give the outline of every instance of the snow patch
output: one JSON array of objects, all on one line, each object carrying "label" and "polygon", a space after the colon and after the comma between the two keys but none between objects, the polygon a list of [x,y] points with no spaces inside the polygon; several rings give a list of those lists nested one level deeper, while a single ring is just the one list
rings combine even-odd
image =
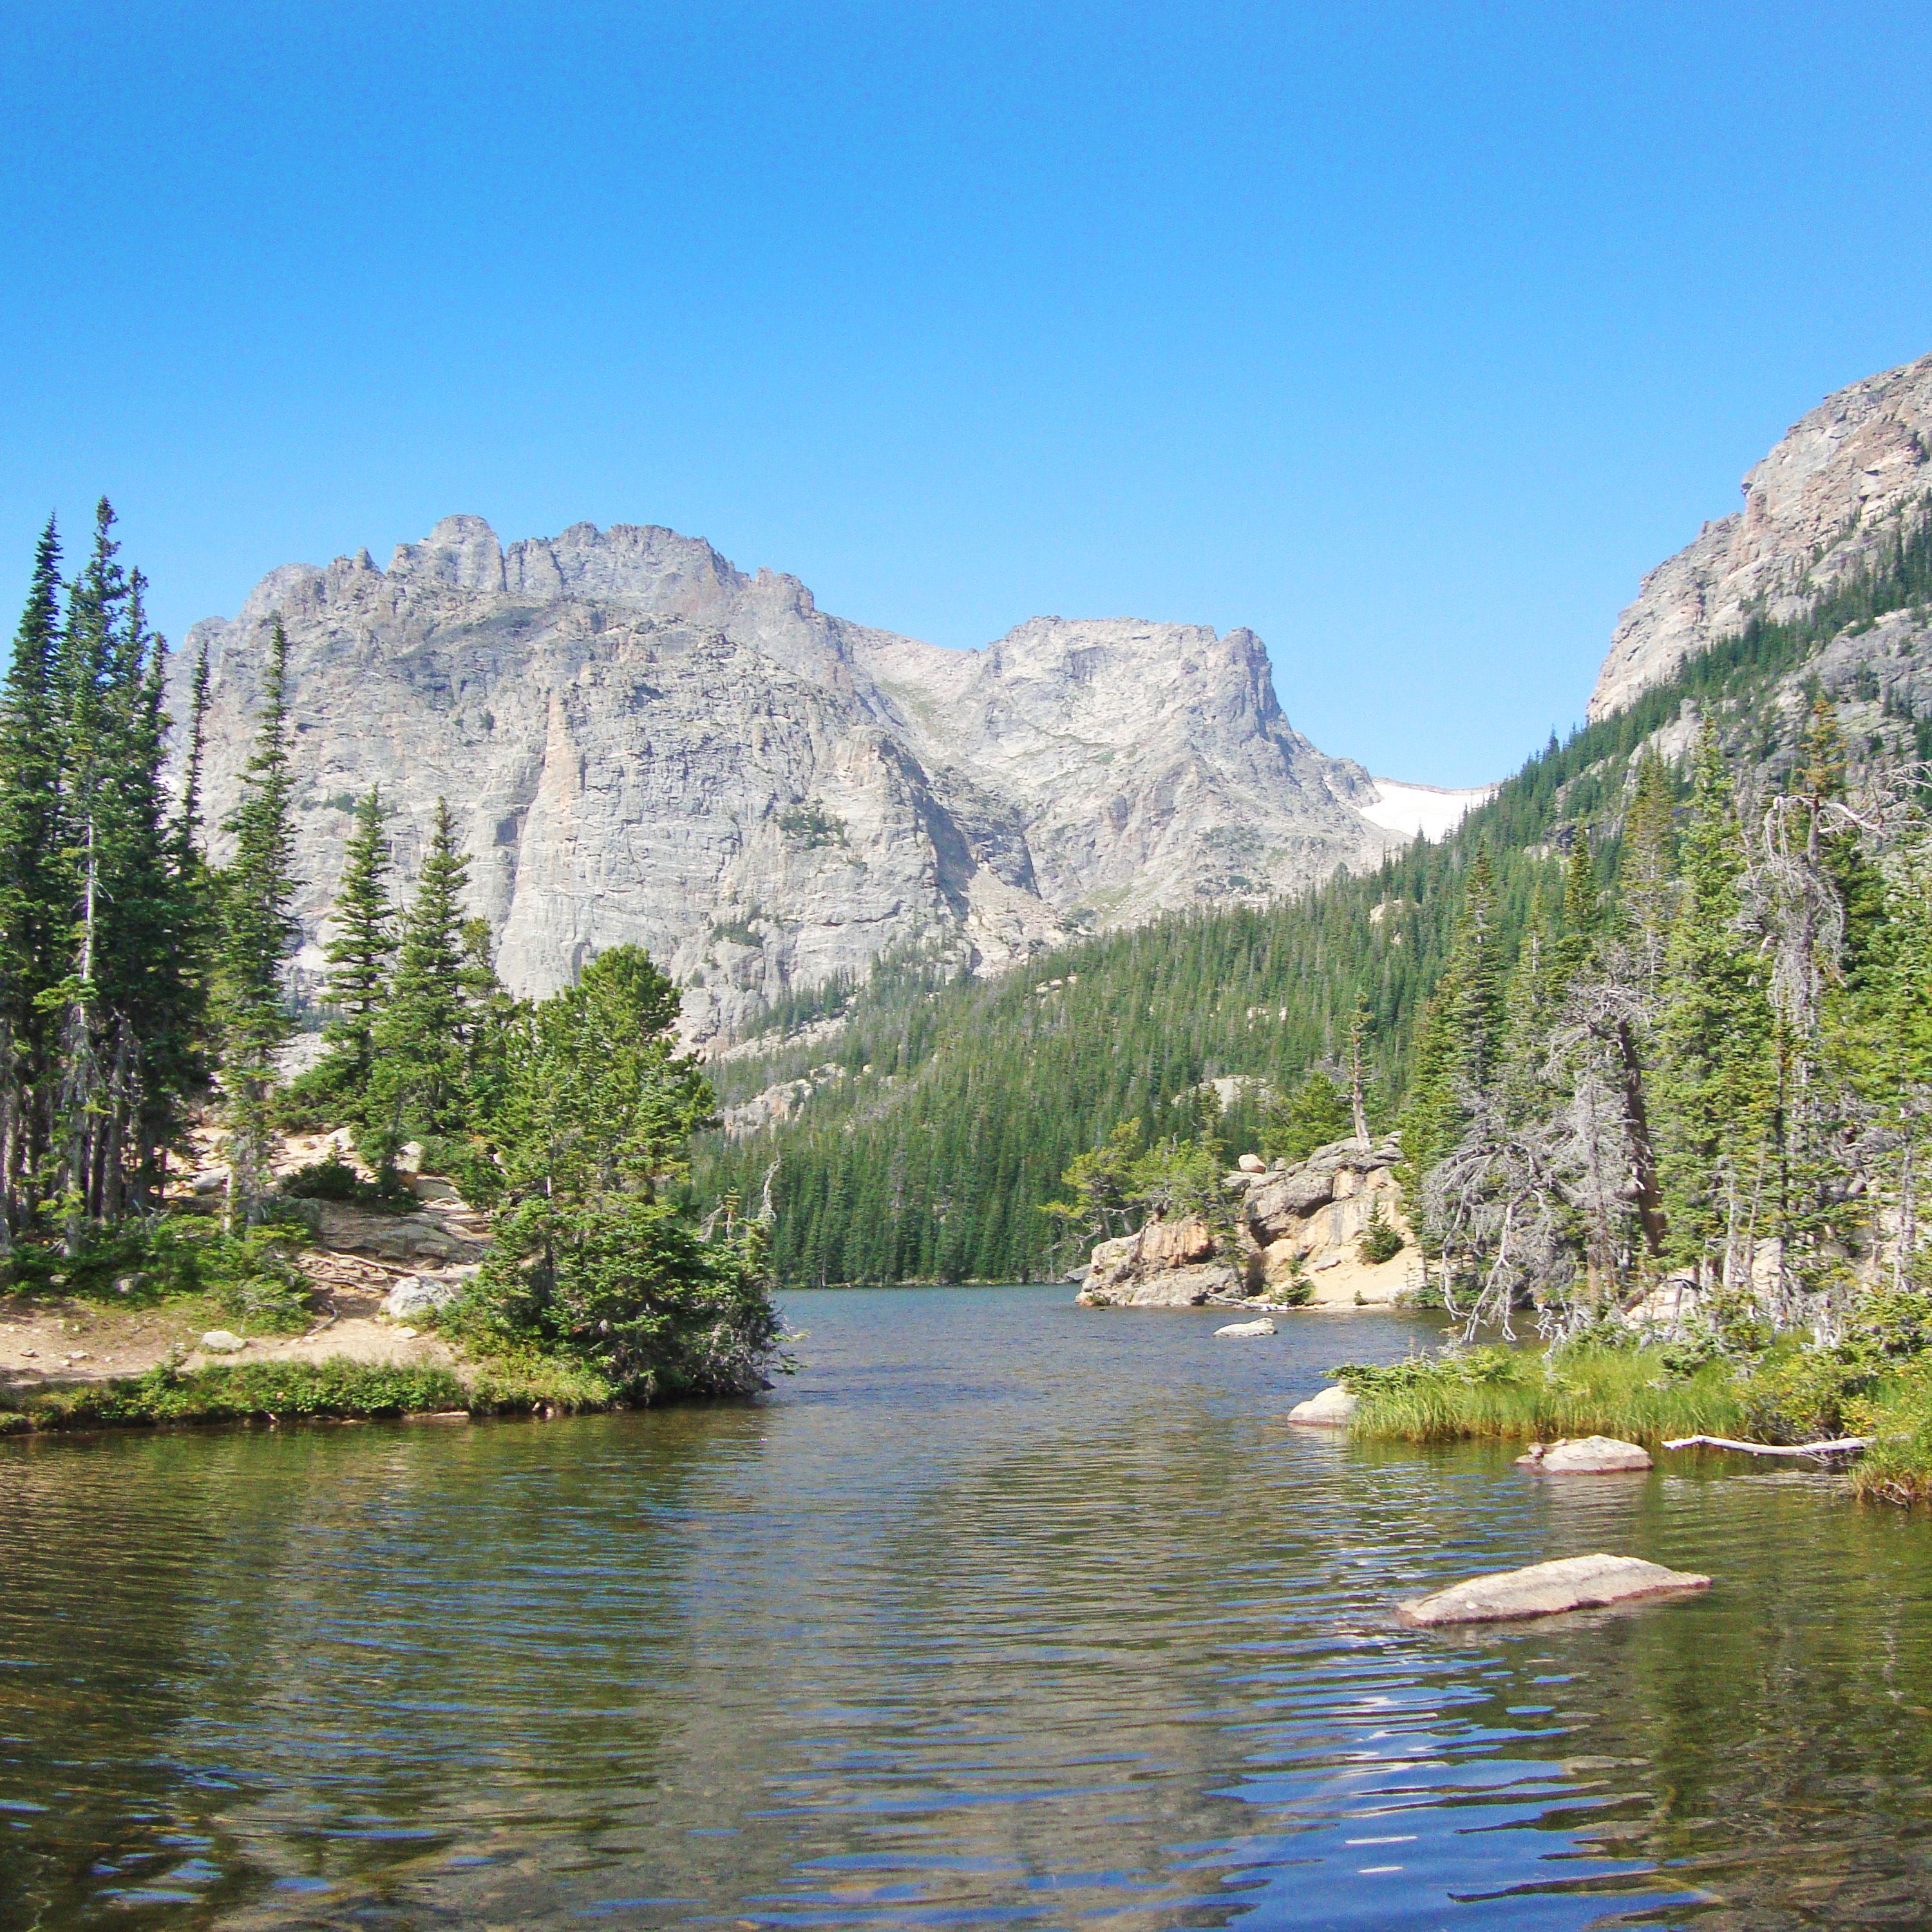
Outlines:
[{"label": "snow patch", "polygon": [[1434,842],[1457,827],[1467,813],[1496,794],[1498,784],[1460,789],[1449,789],[1406,783],[1378,777],[1372,780],[1376,795],[1372,803],[1356,805],[1356,809],[1373,824],[1412,836],[1419,836]]}]

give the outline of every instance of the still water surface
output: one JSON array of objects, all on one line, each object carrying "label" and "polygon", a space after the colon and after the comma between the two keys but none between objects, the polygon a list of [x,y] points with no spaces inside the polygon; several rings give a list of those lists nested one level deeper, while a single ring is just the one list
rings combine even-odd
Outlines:
[{"label": "still water surface", "polygon": [[[1076,1311],[1062,1288],[823,1293],[791,1299],[802,1372],[756,1404],[560,1423],[164,1434],[0,1444],[0,1924],[9,1928],[1008,1927],[1396,1928],[1925,1927],[1932,1916],[1932,1522],[1852,1504],[1824,1479],[1700,1469],[1634,1479],[1532,1480],[1498,1450],[1369,1451],[1279,1421],[1336,1359],[1393,1357],[1432,1336],[1425,1317],[1308,1315],[1271,1342],[1217,1342],[1206,1316]],[[1392,1600],[1468,1572],[1602,1548],[1716,1574],[1700,1600],[1444,1638],[1394,1626]]]}]

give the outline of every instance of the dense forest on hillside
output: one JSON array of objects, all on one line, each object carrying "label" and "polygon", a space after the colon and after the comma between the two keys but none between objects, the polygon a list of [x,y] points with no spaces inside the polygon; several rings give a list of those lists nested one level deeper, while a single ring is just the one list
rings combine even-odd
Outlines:
[{"label": "dense forest on hillside", "polygon": [[[705,1192],[769,1192],[777,1211],[775,1256],[781,1279],[799,1283],[1036,1278],[1074,1262],[1041,1210],[1071,1160],[1132,1118],[1152,1138],[1198,1131],[1205,1112],[1232,1149],[1257,1144],[1268,1094],[1286,1094],[1315,1067],[1340,1072],[1358,1002],[1364,1006],[1371,1121],[1392,1125],[1408,1091],[1418,1019],[1451,956],[1471,869],[1483,856],[1500,970],[1506,978],[1527,939],[1554,944],[1561,927],[1566,855],[1581,838],[1604,892],[1615,900],[1623,823],[1639,754],[1654,740],[1671,752],[1664,778],[1674,800],[1686,794],[1694,722],[1712,725],[1728,764],[1752,793],[1781,786],[1802,755],[1808,707],[1793,682],[1828,641],[1932,602],[1932,527],[1922,519],[1900,529],[1881,557],[1785,622],[1756,617],[1622,713],[1555,740],[1442,844],[1415,844],[1367,875],[1338,877],[1298,901],[1176,916],[1040,957],[1020,973],[981,983],[915,962],[881,971],[862,989],[830,988],[772,1017],[798,1036],[714,1070],[727,1103],[788,1082],[806,1096],[790,1119],[702,1146],[695,1171]],[[1851,689],[1827,694],[1847,717],[1852,778],[1925,757],[1930,727],[1868,666]]]}]

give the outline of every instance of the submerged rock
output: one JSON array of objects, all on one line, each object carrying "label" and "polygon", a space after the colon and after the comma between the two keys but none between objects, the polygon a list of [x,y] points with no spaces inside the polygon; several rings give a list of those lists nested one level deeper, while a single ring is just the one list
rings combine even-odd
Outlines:
[{"label": "submerged rock", "polygon": [[1240,1338],[1272,1336],[1277,1332],[1271,1319],[1263,1317],[1251,1322],[1226,1324],[1214,1330],[1216,1336]]},{"label": "submerged rock", "polygon": [[1599,1552],[1471,1578],[1424,1598],[1399,1604],[1397,1615],[1404,1623],[1420,1627],[1522,1619],[1706,1588],[1712,1580],[1706,1575],[1676,1570],[1640,1559]]},{"label": "submerged rock", "polygon": [[1533,1467],[1550,1474],[1591,1474],[1648,1471],[1653,1466],[1652,1456],[1639,1444],[1600,1435],[1580,1438],[1563,1438],[1549,1444],[1532,1443],[1527,1452],[1516,1459],[1517,1465]]},{"label": "submerged rock", "polygon": [[1294,1423],[1330,1426],[1346,1426],[1354,1415],[1359,1406],[1358,1399],[1348,1390],[1338,1385],[1324,1388],[1317,1395],[1295,1406],[1288,1413],[1288,1420]]}]

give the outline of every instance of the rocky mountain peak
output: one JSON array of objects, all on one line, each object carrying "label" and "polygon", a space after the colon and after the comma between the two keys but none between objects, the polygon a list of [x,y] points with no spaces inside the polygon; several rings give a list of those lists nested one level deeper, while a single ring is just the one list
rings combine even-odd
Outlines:
[{"label": "rocky mountain peak", "polygon": [[392,806],[398,859],[412,868],[439,796],[454,806],[472,859],[472,898],[496,928],[504,976],[521,991],[554,988],[596,950],[627,940],[644,944],[687,986],[687,1024],[698,1038],[740,1030],[776,999],[912,951],[994,970],[1078,931],[1182,906],[1298,890],[1342,866],[1373,863],[1396,838],[1355,808],[1375,796],[1366,771],[1318,752],[1282,717],[1262,646],[1250,632],[1129,620],[1033,619],[981,651],[949,651],[824,614],[796,577],[740,572],[704,541],[657,526],[585,524],[505,547],[483,518],[452,515],[377,569],[367,554],[271,572],[234,619],[196,626],[179,670],[205,645],[212,665],[208,819],[217,824],[233,802],[248,748],[270,620],[279,614],[289,630],[303,918],[312,937],[325,928],[354,798],[375,784]]},{"label": "rocky mountain peak", "polygon": [[1624,708],[1643,690],[1670,678],[1687,658],[1741,629],[1754,610],[1774,618],[1795,615],[1819,592],[1867,562],[1906,518],[1920,513],[1932,488],[1932,355],[1841,389],[1803,417],[1742,481],[1743,508],[1705,526],[1696,540],[1646,576],[1637,599],[1621,615],[1588,710],[1593,721]]}]

